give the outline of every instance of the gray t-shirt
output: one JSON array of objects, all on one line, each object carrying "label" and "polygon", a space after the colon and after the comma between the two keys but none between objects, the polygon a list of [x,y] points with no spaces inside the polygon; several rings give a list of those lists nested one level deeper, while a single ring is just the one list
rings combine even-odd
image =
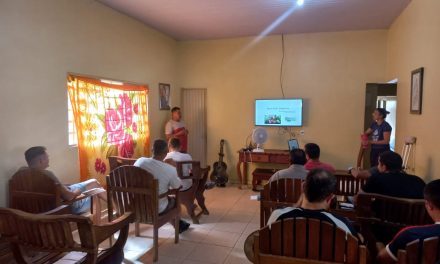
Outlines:
[{"label": "gray t-shirt", "polygon": [[269,180],[269,182],[287,178],[288,179],[298,179],[305,180],[306,177],[309,171],[305,169],[303,165],[293,164],[291,166],[286,169],[280,170],[274,173]]}]

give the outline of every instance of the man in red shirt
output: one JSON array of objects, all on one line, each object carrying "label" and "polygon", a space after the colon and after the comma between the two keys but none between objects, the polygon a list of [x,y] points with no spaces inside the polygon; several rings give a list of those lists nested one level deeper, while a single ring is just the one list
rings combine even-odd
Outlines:
[{"label": "man in red shirt", "polygon": [[332,173],[336,172],[335,168],[331,165],[326,163],[324,163],[319,160],[320,154],[320,148],[317,144],[313,143],[309,143],[305,145],[305,150],[307,161],[305,165],[304,166],[306,170],[321,169],[327,170],[328,171]]},{"label": "man in red shirt", "polygon": [[171,110],[171,120],[168,121],[165,127],[165,132],[167,140],[171,138],[178,138],[180,142],[181,146],[180,152],[185,153],[188,151],[188,131],[185,127],[185,123],[181,120],[181,111],[179,107],[173,107]]}]

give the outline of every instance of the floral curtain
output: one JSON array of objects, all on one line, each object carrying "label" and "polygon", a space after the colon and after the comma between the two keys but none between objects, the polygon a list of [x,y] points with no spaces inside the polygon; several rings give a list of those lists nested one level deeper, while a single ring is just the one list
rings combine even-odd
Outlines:
[{"label": "floral curtain", "polygon": [[101,182],[105,182],[105,176],[109,171],[108,157],[117,155],[130,158],[148,155],[150,139],[148,117],[148,88],[145,86],[108,84],[92,79],[70,76],[68,82],[68,92],[74,116],[78,140],[81,180],[96,178]]}]

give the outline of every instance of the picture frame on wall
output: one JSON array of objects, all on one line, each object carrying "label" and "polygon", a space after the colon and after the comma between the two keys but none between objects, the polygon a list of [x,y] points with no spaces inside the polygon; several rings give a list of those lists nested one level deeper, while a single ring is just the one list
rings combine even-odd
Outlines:
[{"label": "picture frame on wall", "polygon": [[411,94],[410,109],[410,113],[413,114],[419,114],[419,116],[422,112],[422,108],[423,88],[423,82],[424,68],[422,67],[411,72]]},{"label": "picture frame on wall", "polygon": [[160,83],[159,84],[159,109],[162,110],[170,110],[170,84]]}]

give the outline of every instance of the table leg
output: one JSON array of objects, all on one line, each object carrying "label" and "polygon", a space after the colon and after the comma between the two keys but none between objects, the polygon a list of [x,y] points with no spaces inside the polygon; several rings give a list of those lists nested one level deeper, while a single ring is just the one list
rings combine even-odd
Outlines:
[{"label": "table leg", "polygon": [[244,163],[241,161],[240,160],[237,164],[236,168],[238,179],[239,177],[240,182],[239,189],[242,189],[243,181],[243,176],[241,172],[241,165]]}]

